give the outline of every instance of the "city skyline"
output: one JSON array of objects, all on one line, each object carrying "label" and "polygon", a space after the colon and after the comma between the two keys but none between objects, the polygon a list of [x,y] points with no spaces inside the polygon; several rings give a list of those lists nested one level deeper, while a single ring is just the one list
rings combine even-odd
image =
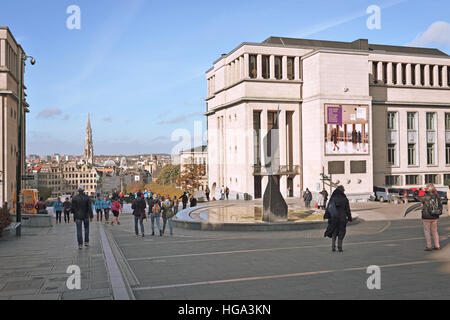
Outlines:
[{"label": "city skyline", "polygon": [[[194,121],[201,121],[205,130],[206,71],[211,67],[211,63],[240,43],[246,41],[261,41],[270,36],[283,36],[342,41],[349,41],[359,38],[368,38],[370,43],[434,47],[448,53],[450,49],[448,11],[449,4],[444,1],[425,3],[418,1],[381,1],[375,4],[381,8],[381,29],[367,29],[366,22],[369,16],[365,10],[374,3],[370,1],[349,1],[344,4],[321,1],[310,3],[287,1],[278,6],[269,2],[239,4],[240,10],[233,10],[233,0],[227,10],[216,3],[204,2],[200,5],[153,3],[146,1],[128,1],[124,3],[114,3],[78,1],[81,12],[81,30],[70,30],[66,28],[67,8],[74,3],[70,1],[31,3],[22,1],[5,3],[0,16],[1,24],[8,26],[27,54],[35,56],[38,64],[26,68],[25,80],[31,113],[27,115],[27,154],[73,153],[82,155],[84,129],[86,116],[90,111],[93,130],[93,139],[98,153],[111,153],[119,149],[123,154],[158,153],[170,153],[177,141],[171,141],[171,133],[180,128],[194,132]],[[19,7],[24,5],[29,9],[17,16]],[[404,16],[415,23],[405,25]]]}]

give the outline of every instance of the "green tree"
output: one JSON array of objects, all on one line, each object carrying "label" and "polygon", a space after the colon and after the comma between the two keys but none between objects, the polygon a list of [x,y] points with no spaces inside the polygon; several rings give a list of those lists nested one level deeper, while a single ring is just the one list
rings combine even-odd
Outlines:
[{"label": "green tree", "polygon": [[176,183],[180,173],[180,165],[176,165],[168,164],[162,168],[160,173],[156,181],[158,183],[156,184],[164,185],[168,185]]}]

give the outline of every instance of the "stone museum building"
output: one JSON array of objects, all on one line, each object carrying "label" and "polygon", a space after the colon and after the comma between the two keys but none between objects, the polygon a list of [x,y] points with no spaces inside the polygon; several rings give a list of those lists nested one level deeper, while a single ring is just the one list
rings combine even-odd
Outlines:
[{"label": "stone museum building", "polygon": [[[0,144],[0,206],[6,202],[12,207],[16,190],[16,173],[18,162],[22,167],[22,172],[25,172],[26,120],[26,115],[29,111],[29,106],[26,101],[25,86],[21,88],[20,80],[24,75],[24,71],[20,76],[20,56],[25,54],[22,47],[17,42],[8,27],[0,26],[0,120],[1,118],[0,135],[1,139]],[[21,113],[22,115],[21,122],[22,140],[20,152],[22,156],[19,162],[17,158],[18,151],[19,116],[19,90],[23,90],[24,96]]]},{"label": "stone museum building", "polygon": [[[450,56],[436,49],[370,44],[365,38],[351,42],[341,42],[271,37],[261,43],[243,43],[229,53],[221,56],[206,73],[208,91],[206,112],[208,129],[208,183],[213,195],[223,186],[228,186],[232,195],[248,193],[254,198],[262,198],[268,179],[268,169],[276,161],[281,193],[285,196],[300,196],[307,187],[314,193],[323,188],[322,174],[331,179],[332,183],[345,185],[348,196],[354,200],[365,200],[372,194],[374,186],[412,187],[431,182],[439,186],[450,184]],[[272,141],[269,129],[278,127],[279,141]],[[277,148],[277,159],[271,159],[272,148]]]}]

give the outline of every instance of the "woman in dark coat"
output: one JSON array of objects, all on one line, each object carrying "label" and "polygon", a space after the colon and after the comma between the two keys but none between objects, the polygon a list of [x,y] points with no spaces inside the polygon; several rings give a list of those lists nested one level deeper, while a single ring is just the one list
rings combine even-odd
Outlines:
[{"label": "woman in dark coat", "polygon": [[328,226],[324,236],[327,237],[332,238],[332,251],[335,252],[336,250],[336,237],[338,240],[338,248],[339,252],[343,252],[343,241],[345,237],[346,233],[346,227],[348,222],[352,222],[352,217],[350,209],[349,201],[345,194],[345,190],[343,186],[338,186],[331,196],[329,203],[324,216],[324,219],[328,219]]}]

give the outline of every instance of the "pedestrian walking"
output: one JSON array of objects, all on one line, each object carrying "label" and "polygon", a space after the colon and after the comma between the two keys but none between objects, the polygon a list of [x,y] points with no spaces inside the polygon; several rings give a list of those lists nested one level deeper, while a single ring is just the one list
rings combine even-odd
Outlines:
[{"label": "pedestrian walking", "polygon": [[105,196],[103,200],[103,209],[105,217],[105,220],[106,224],[109,224],[109,217],[111,209],[112,204],[111,200],[107,197]]},{"label": "pedestrian walking", "polygon": [[174,196],[173,199],[173,207],[174,217],[178,212],[179,206],[179,202],[176,196]]},{"label": "pedestrian walking", "polygon": [[324,187],[321,193],[323,194],[324,200],[323,209],[326,209],[328,200],[328,197],[329,195],[325,188]]},{"label": "pedestrian walking", "polygon": [[56,215],[56,224],[61,224],[62,212],[63,208],[63,204],[60,197],[58,197],[54,204],[53,209],[55,211]]},{"label": "pedestrian walking", "polygon": [[305,205],[306,208],[310,208],[310,206],[312,199],[312,195],[308,188],[307,188],[303,196],[303,198]]},{"label": "pedestrian walking", "polygon": [[206,186],[205,193],[208,203],[210,200],[210,190],[208,186]]},{"label": "pedestrian walking", "polygon": [[35,210],[36,208],[38,214],[48,214],[48,213],[45,201],[44,200],[41,196],[38,202],[35,207]]},{"label": "pedestrian walking", "polygon": [[183,210],[187,208],[188,198],[188,197],[186,190],[180,198],[182,201],[183,206]]},{"label": "pedestrian walking", "polygon": [[162,234],[164,235],[167,222],[168,222],[171,237],[173,234],[173,230],[172,219],[174,215],[173,208],[174,205],[169,196],[168,195],[162,203],[162,209],[163,227]]},{"label": "pedestrian walking", "polygon": [[225,190],[226,200],[230,200],[229,199],[230,190],[227,186]]},{"label": "pedestrian walking", "polygon": [[225,188],[222,184],[222,187],[220,189],[220,196],[221,194],[220,200],[225,200]]},{"label": "pedestrian walking", "polygon": [[160,223],[160,219],[161,213],[160,215],[161,209],[160,202],[158,197],[155,193],[151,202],[151,205],[149,209],[151,220],[152,236],[156,235],[155,234],[154,229],[155,221],[160,234],[161,237],[162,235],[162,229]]},{"label": "pedestrian walking", "polygon": [[343,241],[345,237],[347,224],[348,222],[352,222],[352,217],[350,209],[349,201],[345,194],[345,190],[343,186],[338,186],[331,196],[329,203],[324,216],[324,219],[328,219],[328,226],[325,232],[324,236],[327,237],[332,238],[332,251],[335,252],[336,250],[336,239],[338,239],[338,248],[339,252],[343,252]]},{"label": "pedestrian walking", "polygon": [[84,192],[84,187],[78,187],[78,194],[73,198],[72,203],[71,210],[74,215],[74,221],[76,222],[77,234],[77,238],[79,249],[83,249],[83,234],[82,229],[84,225],[84,245],[89,248],[89,224],[93,219],[93,213],[91,199]]},{"label": "pedestrian walking", "polygon": [[112,226],[114,225],[114,221],[116,221],[117,225],[120,225],[119,217],[121,209],[121,205],[118,199],[117,199],[113,201],[111,205],[111,209],[113,216],[111,224]]},{"label": "pedestrian walking", "polygon": [[70,223],[70,219],[71,203],[69,200],[69,198],[66,198],[63,204],[64,218],[65,223]]},{"label": "pedestrian walking", "polygon": [[103,201],[100,197],[100,195],[97,195],[97,198],[94,203],[95,210],[96,212],[97,222],[103,220],[103,210],[104,204],[103,206]]},{"label": "pedestrian walking", "polygon": [[136,236],[139,236],[139,233],[138,224],[140,224],[141,233],[143,238],[145,236],[144,231],[144,225],[143,220],[147,219],[146,218],[146,214],[145,211],[146,207],[146,203],[143,197],[142,198],[142,193],[139,191],[136,198],[133,202],[132,205],[133,213],[135,224],[135,232]]},{"label": "pedestrian walking", "polygon": [[323,209],[321,208],[325,209],[324,204],[324,197],[322,193],[320,192],[318,196],[317,204],[317,208],[319,209]]},{"label": "pedestrian walking", "polygon": [[[424,227],[424,231],[426,240],[426,246],[425,251],[440,250],[439,236],[438,231],[438,224],[439,218],[442,214],[443,210],[442,202],[436,192],[435,186],[433,184],[429,184],[426,191],[424,196],[420,199],[423,205],[422,210],[422,218]],[[432,247],[431,238],[431,234],[434,241],[434,247]]]}]

